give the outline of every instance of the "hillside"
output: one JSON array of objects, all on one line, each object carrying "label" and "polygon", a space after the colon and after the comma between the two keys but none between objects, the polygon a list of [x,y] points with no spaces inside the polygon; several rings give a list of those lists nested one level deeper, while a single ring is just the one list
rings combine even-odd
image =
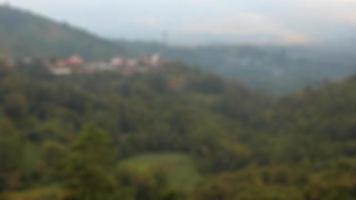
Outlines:
[{"label": "hillside", "polygon": [[[253,92],[234,82],[226,81],[215,75],[200,72],[179,64],[171,64],[162,70],[127,76],[116,74],[100,73],[92,75],[73,75],[57,77],[39,70],[41,65],[23,66],[16,69],[0,68],[0,160],[0,196],[8,200],[17,199],[134,199],[138,200],[185,199],[203,200],[224,199],[242,199],[309,200],[324,199],[328,200],[353,199],[356,186],[356,160],[355,115],[356,85],[355,78],[336,83],[328,84],[318,89],[310,89],[279,99],[272,99]],[[98,198],[90,198],[94,193]]]},{"label": "hillside", "polygon": [[67,24],[52,21],[47,18],[34,14],[28,11],[18,9],[7,6],[0,6],[0,52],[1,56],[19,57],[31,56],[36,57],[59,57],[68,56],[77,53],[88,59],[99,59],[108,58],[116,55],[125,53],[122,47],[107,40],[100,38],[85,31],[71,26]]},{"label": "hillside", "polygon": [[326,46],[328,50],[323,47],[301,47],[289,46],[285,47],[277,46],[250,46],[246,45],[186,47],[168,46],[157,43],[124,41],[112,41],[104,39],[67,24],[54,21],[27,11],[7,6],[0,6],[0,56],[19,57],[25,57],[29,56],[45,58],[56,57],[66,57],[73,54],[79,54],[90,60],[106,60],[116,55],[138,56],[160,52],[165,59],[182,61],[193,66],[198,66],[201,70],[217,73],[225,77],[242,81],[249,87],[257,90],[280,95],[292,93],[309,86],[319,86],[326,80],[339,80],[356,72],[355,58],[354,54],[344,52],[351,52],[349,48],[341,46]]},{"label": "hillside", "polygon": [[129,42],[119,41],[119,44],[124,45],[132,53],[141,54],[159,52],[165,57],[175,60],[183,61],[204,70],[216,73],[230,79],[236,79],[242,81],[251,88],[261,91],[281,95],[292,93],[309,86],[320,86],[326,80],[339,80],[356,73],[356,59],[352,49],[340,46],[324,46],[320,47],[312,46],[268,46],[248,45],[214,46],[184,47],[168,46],[157,43]]}]

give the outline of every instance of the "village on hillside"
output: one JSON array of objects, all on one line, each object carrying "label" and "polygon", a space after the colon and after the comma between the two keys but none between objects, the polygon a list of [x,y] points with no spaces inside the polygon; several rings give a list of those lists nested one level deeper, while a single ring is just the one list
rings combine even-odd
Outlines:
[{"label": "village on hillside", "polygon": [[27,57],[20,59],[5,58],[1,59],[4,65],[10,68],[16,67],[20,62],[27,65],[40,62],[51,74],[58,76],[65,76],[75,74],[91,74],[99,72],[115,72],[127,76],[139,73],[143,73],[154,70],[158,70],[162,69],[167,65],[167,61],[160,56],[157,52],[156,54],[141,56],[137,58],[132,58],[117,56],[108,61],[86,61],[83,57],[78,54],[75,54],[66,58],[37,59],[31,57]]}]

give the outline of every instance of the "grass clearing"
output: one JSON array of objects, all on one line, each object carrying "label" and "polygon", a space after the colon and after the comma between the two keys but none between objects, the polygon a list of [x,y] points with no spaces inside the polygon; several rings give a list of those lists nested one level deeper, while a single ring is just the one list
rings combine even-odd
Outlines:
[{"label": "grass clearing", "polygon": [[119,167],[127,167],[131,169],[136,170],[143,173],[148,172],[153,169],[162,169],[167,175],[169,187],[173,187],[171,188],[182,191],[191,191],[201,179],[201,177],[197,170],[196,165],[193,159],[189,156],[183,154],[171,153],[162,153],[158,154],[146,154],[134,157],[120,163]]}]

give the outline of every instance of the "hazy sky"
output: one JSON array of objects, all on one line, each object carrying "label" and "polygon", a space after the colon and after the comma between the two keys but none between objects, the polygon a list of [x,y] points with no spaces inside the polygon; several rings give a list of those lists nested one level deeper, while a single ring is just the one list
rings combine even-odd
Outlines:
[{"label": "hazy sky", "polygon": [[105,37],[147,40],[161,40],[163,35],[167,35],[167,40],[172,43],[228,43],[245,42],[268,43],[274,42],[283,43],[296,43],[319,42],[334,39],[344,39],[356,37],[356,0],[9,0],[12,5],[20,6],[53,18],[60,21],[66,21],[71,24],[79,26]]}]

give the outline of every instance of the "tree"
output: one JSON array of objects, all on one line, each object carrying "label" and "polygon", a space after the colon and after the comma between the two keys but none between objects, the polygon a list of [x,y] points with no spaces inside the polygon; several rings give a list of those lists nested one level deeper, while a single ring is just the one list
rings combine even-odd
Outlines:
[{"label": "tree", "polygon": [[28,102],[26,98],[23,94],[17,93],[13,92],[15,93],[8,94],[5,99],[4,106],[4,112],[11,118],[17,120],[21,119],[25,116],[28,111]]},{"label": "tree", "polygon": [[17,187],[19,183],[19,179],[18,172],[21,166],[23,155],[23,141],[19,134],[15,130],[10,121],[3,119],[2,120],[0,116],[0,192],[6,188],[10,188]]},{"label": "tree", "polygon": [[122,167],[118,169],[117,178],[121,188],[120,195],[120,199],[150,200],[170,200],[185,199],[183,193],[178,191],[173,190],[170,188],[168,186],[167,174],[159,167],[150,169],[146,171],[139,171],[132,169],[128,167]]},{"label": "tree", "polygon": [[62,180],[64,175],[62,171],[62,170],[65,165],[65,159],[68,153],[64,145],[63,145],[59,143],[48,140],[49,141],[44,141],[42,147],[42,157],[44,164],[44,171],[40,174],[45,175],[46,181],[55,181]]},{"label": "tree", "polygon": [[112,145],[111,140],[108,134],[94,127],[89,126],[84,128],[79,137],[72,147],[68,160],[68,165],[67,174],[70,181],[68,184],[69,189],[73,192],[70,198],[80,200],[106,200],[115,199],[115,194],[117,190],[115,180],[112,173],[115,162],[115,150]]}]

